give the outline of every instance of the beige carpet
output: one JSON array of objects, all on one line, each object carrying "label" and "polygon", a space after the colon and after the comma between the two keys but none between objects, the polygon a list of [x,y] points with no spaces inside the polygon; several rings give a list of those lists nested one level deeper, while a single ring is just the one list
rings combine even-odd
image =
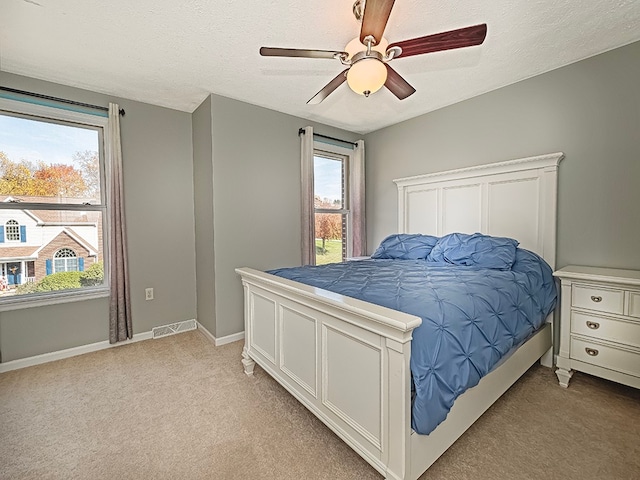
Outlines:
[{"label": "beige carpet", "polygon": [[[145,341],[0,375],[0,479],[13,479],[377,479],[382,477],[258,367],[254,379],[244,375],[240,361],[242,342],[216,348],[198,331],[155,340]],[[426,479],[640,479],[640,391],[576,373],[568,390],[559,387],[552,371],[536,365],[420,478]]]}]

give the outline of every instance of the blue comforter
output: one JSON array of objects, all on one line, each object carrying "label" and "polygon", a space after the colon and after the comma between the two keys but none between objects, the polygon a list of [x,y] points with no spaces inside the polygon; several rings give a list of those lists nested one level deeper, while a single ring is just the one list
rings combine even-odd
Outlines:
[{"label": "blue comforter", "polygon": [[412,351],[410,363],[414,389],[412,412],[412,427],[417,433],[428,434],[445,419],[456,398],[466,390],[474,386],[514,347],[519,345],[543,325],[545,319],[555,306],[556,292],[551,269],[540,257],[526,250],[518,249],[513,269],[505,271],[416,260],[368,260],[327,265],[277,269],[269,273],[421,317],[424,322],[413,332]]}]

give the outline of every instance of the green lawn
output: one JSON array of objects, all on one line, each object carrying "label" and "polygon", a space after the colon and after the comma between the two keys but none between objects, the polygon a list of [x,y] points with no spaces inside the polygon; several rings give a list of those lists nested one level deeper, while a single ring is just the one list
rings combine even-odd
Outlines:
[{"label": "green lawn", "polygon": [[318,265],[331,263],[342,262],[342,242],[339,240],[327,240],[325,243],[326,253],[322,251],[322,239],[316,239],[316,264]]}]

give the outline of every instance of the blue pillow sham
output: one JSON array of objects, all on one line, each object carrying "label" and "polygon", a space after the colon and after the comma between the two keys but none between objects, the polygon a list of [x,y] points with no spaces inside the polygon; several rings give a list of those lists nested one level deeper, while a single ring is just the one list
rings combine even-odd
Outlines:
[{"label": "blue pillow sham", "polygon": [[516,249],[519,242],[511,238],[490,236],[477,233],[473,234],[451,233],[440,238],[427,257],[427,261],[436,262],[446,262],[454,265],[473,266],[484,268],[504,270],[511,270],[516,258]]},{"label": "blue pillow sham", "polygon": [[384,239],[371,257],[373,259],[392,259],[409,260],[426,259],[429,254],[438,241],[437,237],[419,234],[392,234]]}]

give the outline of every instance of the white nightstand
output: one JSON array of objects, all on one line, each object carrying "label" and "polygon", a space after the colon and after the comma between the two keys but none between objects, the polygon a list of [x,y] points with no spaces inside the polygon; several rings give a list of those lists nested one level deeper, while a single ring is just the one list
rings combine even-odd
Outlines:
[{"label": "white nightstand", "polygon": [[553,273],[561,280],[561,297],[560,340],[556,374],[562,387],[567,387],[574,369],[638,388],[640,388],[640,271],[624,270],[578,266],[567,266]]}]

